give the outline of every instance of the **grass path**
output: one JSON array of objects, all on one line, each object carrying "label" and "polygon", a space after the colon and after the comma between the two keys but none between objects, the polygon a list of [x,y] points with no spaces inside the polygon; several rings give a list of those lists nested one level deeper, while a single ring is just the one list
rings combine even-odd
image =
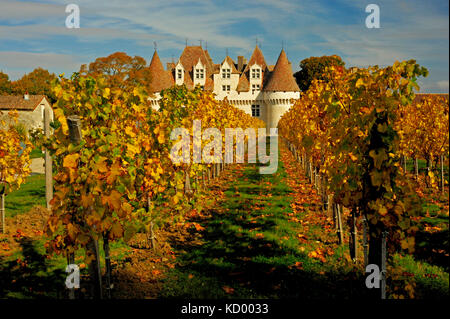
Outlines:
[{"label": "grass path", "polygon": [[185,251],[179,261],[180,266],[169,272],[160,297],[211,298],[305,298],[362,297],[367,290],[355,267],[344,253],[345,248],[339,247],[332,231],[331,219],[321,212],[318,196],[300,172],[290,153],[282,146],[281,157],[277,173],[272,175],[260,175],[256,165],[237,166],[220,178],[224,188],[223,197],[216,208],[210,211],[211,215],[200,224],[204,227],[202,244],[194,247],[188,241],[175,248]]}]

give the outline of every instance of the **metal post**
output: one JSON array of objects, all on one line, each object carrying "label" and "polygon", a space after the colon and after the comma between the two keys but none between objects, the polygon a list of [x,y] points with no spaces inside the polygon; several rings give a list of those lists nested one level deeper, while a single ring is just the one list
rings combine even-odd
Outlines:
[{"label": "metal post", "polygon": [[[47,209],[51,209],[50,201],[52,200],[53,196],[53,187],[52,164],[52,159],[48,150],[46,148],[45,153],[45,170],[46,192],[46,205]],[[46,138],[50,137],[50,112],[48,108],[44,108],[44,130]]]}]

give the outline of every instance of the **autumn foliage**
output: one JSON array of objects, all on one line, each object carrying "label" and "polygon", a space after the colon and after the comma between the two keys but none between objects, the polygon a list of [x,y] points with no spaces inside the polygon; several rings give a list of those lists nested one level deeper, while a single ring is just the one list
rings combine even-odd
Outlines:
[{"label": "autumn foliage", "polygon": [[24,180],[30,173],[30,160],[31,144],[25,135],[16,127],[18,116],[17,111],[10,111],[7,118],[10,121],[2,120],[0,123],[0,193],[8,193],[20,187]]},{"label": "autumn foliage", "polygon": [[[84,246],[92,239],[106,238],[111,241],[120,238],[130,239],[141,227],[148,233],[158,215],[158,206],[168,202],[172,204],[173,212],[180,211],[185,203],[191,199],[185,196],[186,175],[197,180],[210,164],[174,165],[168,156],[175,141],[169,140],[170,132],[177,127],[192,127],[192,119],[199,119],[222,130],[226,127],[262,126],[261,122],[226,103],[216,101],[212,95],[198,88],[190,92],[184,87],[177,87],[163,91],[159,109],[155,109],[150,106],[145,90],[142,86],[128,87],[112,87],[106,77],[74,74],[71,79],[61,78],[55,85],[54,91],[58,100],[55,106],[55,134],[43,144],[52,152],[56,168],[54,199],[52,203],[52,214],[48,222],[47,233],[52,238],[47,247],[52,251],[71,254],[77,249]],[[67,118],[73,115],[80,116],[82,125],[82,141],[76,144],[70,139]],[[200,185],[193,183],[197,190]]]},{"label": "autumn foliage", "polygon": [[[297,103],[279,120],[280,134],[291,143],[317,167],[324,180],[328,194],[333,195],[333,200],[352,211],[357,212],[366,217],[369,223],[370,238],[369,263],[380,264],[381,235],[388,230],[391,243],[401,244],[402,248],[412,250],[414,246],[414,237],[415,227],[411,227],[410,216],[416,214],[419,208],[408,182],[400,172],[399,167],[400,154],[399,149],[400,138],[395,126],[397,108],[410,105],[414,97],[413,89],[418,89],[416,78],[428,72],[412,60],[394,64],[385,68],[373,67],[349,71],[340,66],[336,66],[326,69],[320,80],[315,80],[309,89]],[[396,245],[390,245],[389,249],[395,249]]]}]

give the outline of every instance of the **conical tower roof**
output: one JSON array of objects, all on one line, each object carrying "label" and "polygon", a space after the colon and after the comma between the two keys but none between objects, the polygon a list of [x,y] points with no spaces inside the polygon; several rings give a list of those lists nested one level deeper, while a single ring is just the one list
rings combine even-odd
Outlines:
[{"label": "conical tower roof", "polygon": [[276,64],[273,71],[271,73],[267,83],[262,90],[269,91],[280,91],[295,92],[299,92],[300,90],[297,84],[293,75],[291,63],[288,60],[286,54],[284,50],[282,50],[279,56]]},{"label": "conical tower roof", "polygon": [[263,71],[267,68],[267,65],[264,57],[262,52],[258,46],[257,44],[250,59],[244,71],[245,72],[249,71],[251,66],[255,64],[256,64],[260,65]]},{"label": "conical tower roof", "polygon": [[169,88],[175,84],[173,78],[169,72],[165,70],[159,57],[156,50],[155,51],[150,64],[149,69],[151,76],[150,90],[152,93],[159,92],[164,89]]}]

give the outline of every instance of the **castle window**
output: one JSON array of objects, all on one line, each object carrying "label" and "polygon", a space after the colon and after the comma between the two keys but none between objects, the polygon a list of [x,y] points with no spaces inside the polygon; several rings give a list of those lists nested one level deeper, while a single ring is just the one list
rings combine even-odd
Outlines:
[{"label": "castle window", "polygon": [[259,117],[260,115],[260,106],[258,105],[253,105],[251,106],[252,116],[255,117]]},{"label": "castle window", "polygon": [[258,84],[252,84],[252,94],[256,93],[255,92],[255,91],[259,91],[260,89],[260,85]]},{"label": "castle window", "polygon": [[178,69],[177,72],[177,77],[178,79],[182,79],[182,69]]},{"label": "castle window", "polygon": [[255,79],[260,79],[261,75],[260,69],[255,68],[253,69],[252,70],[252,78]]},{"label": "castle window", "polygon": [[230,78],[231,70],[229,69],[222,69],[222,78]]},{"label": "castle window", "polygon": [[204,77],[204,69],[196,69],[196,79],[203,79]]},{"label": "castle window", "polygon": [[222,85],[222,91],[224,91],[229,92],[230,90],[230,85]]}]

